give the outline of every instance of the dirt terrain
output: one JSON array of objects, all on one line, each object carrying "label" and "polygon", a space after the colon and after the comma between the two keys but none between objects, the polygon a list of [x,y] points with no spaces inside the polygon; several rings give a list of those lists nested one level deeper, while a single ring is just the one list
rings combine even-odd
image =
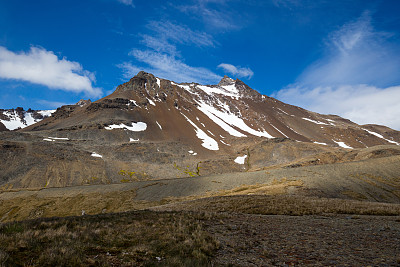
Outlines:
[{"label": "dirt terrain", "polygon": [[284,195],[307,196],[394,203],[400,203],[400,185],[399,181],[400,165],[400,156],[389,156],[391,157],[375,158],[353,162],[295,167],[286,167],[250,172],[227,173],[215,175],[144,181],[134,181],[116,184],[92,185],[54,188],[4,189],[0,194],[0,220],[5,221],[54,216],[80,215],[83,209],[88,214],[97,214],[103,212],[119,212],[208,197],[236,195]]},{"label": "dirt terrain", "polygon": [[400,217],[351,216],[347,215],[333,216],[291,216],[235,214],[224,218],[217,222],[206,222],[206,229],[214,235],[221,245],[215,257],[215,264],[242,266],[265,266],[270,265],[279,266],[400,266]]}]

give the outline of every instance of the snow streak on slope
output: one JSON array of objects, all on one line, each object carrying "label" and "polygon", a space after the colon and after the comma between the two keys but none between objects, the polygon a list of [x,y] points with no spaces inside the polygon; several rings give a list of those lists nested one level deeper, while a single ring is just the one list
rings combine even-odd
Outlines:
[{"label": "snow streak on slope", "polygon": [[136,122],[138,123],[133,122],[131,127],[122,123],[119,125],[110,125],[104,128],[108,130],[117,129],[122,129],[124,128],[128,130],[136,132],[141,131],[143,131],[147,129],[147,124],[143,122]]},{"label": "snow streak on slope", "polygon": [[230,135],[238,137],[247,137],[243,134],[231,127],[232,126],[236,127],[241,130],[248,133],[256,136],[270,138],[274,138],[265,131],[261,132],[253,129],[248,126],[243,120],[232,113],[231,114],[229,110],[221,111],[217,109],[210,105],[209,105],[202,101],[196,103],[199,103],[198,109],[201,111],[218,125],[230,134]]},{"label": "snow streak on slope", "polygon": [[202,146],[210,150],[219,150],[218,144],[214,139],[210,137],[196,125],[188,118],[183,114],[181,113],[190,124],[194,127],[196,132],[196,136],[203,141]]},{"label": "snow streak on slope", "polygon": [[[230,135],[238,137],[245,137],[247,136],[243,134],[236,130],[230,126],[222,119],[219,117],[225,117],[225,119],[229,119],[226,113],[224,113],[218,110],[213,107],[208,105],[203,102],[200,102],[198,108],[201,112],[202,112],[218,125],[223,129],[229,133]],[[237,116],[232,115],[235,117]]]},{"label": "snow streak on slope", "polygon": [[328,145],[326,143],[318,142],[314,141],[313,143],[323,145]]},{"label": "snow streak on slope", "polygon": [[344,143],[344,142],[332,140],[333,141],[341,147],[346,148],[352,149],[353,148],[349,146]]},{"label": "snow streak on slope", "polygon": [[370,131],[365,129],[362,129],[373,135],[379,138],[383,139],[388,142],[391,143],[398,145],[400,145],[400,143],[384,138],[383,136],[375,132]]},{"label": "snow streak on slope", "polygon": [[312,122],[316,124],[326,125],[330,125],[332,124],[328,124],[320,121],[316,121],[308,118],[303,118],[301,119],[306,120]]},{"label": "snow streak on slope", "polygon": [[[228,89],[221,87],[214,87],[198,85],[197,88],[201,89],[201,90],[210,95],[215,94],[220,94],[234,98],[236,98],[236,100],[239,96],[239,94],[231,89],[231,87],[228,87]],[[225,87],[227,87],[226,85]]]}]

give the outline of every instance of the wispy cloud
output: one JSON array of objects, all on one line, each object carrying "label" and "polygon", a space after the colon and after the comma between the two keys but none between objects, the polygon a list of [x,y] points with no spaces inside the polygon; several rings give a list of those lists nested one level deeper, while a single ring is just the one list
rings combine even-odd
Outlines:
[{"label": "wispy cloud", "polygon": [[78,62],[69,61],[65,58],[59,59],[54,53],[43,48],[35,47],[31,47],[30,51],[26,53],[24,52],[16,53],[8,50],[7,48],[0,46],[0,78],[24,81],[46,86],[52,89],[56,89],[78,93],[84,92],[87,96],[98,97],[102,95],[101,89],[93,87],[92,84],[95,80],[94,74],[88,71],[84,70]]},{"label": "wispy cloud", "polygon": [[142,38],[141,43],[145,45],[145,46],[154,50],[158,52],[161,52],[166,53],[170,55],[180,56],[180,53],[177,49],[176,45],[175,44],[171,44],[168,40],[164,38],[160,38],[159,36],[156,37],[148,35],[142,35]]},{"label": "wispy cloud", "polygon": [[[228,0],[196,0],[191,3],[193,4],[185,5],[180,5],[176,7],[182,12],[193,15],[202,19],[203,23],[215,29],[230,30],[239,29],[242,27],[239,23],[240,14],[229,9]],[[208,4],[214,4],[212,7]]]},{"label": "wispy cloud", "polygon": [[205,32],[199,31],[195,31],[184,25],[175,24],[169,21],[163,20],[165,21],[152,21],[148,24],[148,28],[156,34],[157,38],[168,41],[169,42],[188,45],[194,45],[200,47],[215,46],[216,43],[213,37]]},{"label": "wispy cloud", "polygon": [[236,76],[241,78],[243,77],[249,79],[254,75],[254,73],[250,68],[246,68],[238,66],[233,66],[235,65],[225,63],[221,63],[216,67],[221,68],[226,72],[234,76]]},{"label": "wispy cloud", "polygon": [[399,50],[392,46],[389,39],[390,34],[383,32],[376,32],[371,23],[371,15],[366,11],[358,20],[348,23],[330,35],[326,42],[327,50],[327,55],[309,67],[298,77],[297,82],[305,85],[315,86],[328,85],[326,86],[349,84],[371,84],[379,86],[387,86],[399,80],[400,56]]},{"label": "wispy cloud", "polygon": [[189,66],[182,61],[170,55],[149,50],[137,50],[132,50],[130,54],[138,61],[143,63],[148,66],[136,66],[129,62],[125,62],[119,65],[118,65],[124,72],[124,78],[130,78],[137,74],[140,70],[144,70],[148,72],[153,73],[159,77],[169,79],[178,82],[187,82],[210,83],[215,82],[221,79],[220,76],[205,68]]},{"label": "wispy cloud", "polygon": [[132,6],[130,7],[135,7],[133,3],[133,0],[116,0],[119,2],[125,5]]},{"label": "wispy cloud", "polygon": [[279,7],[283,7],[287,8],[296,7],[301,5],[301,0],[272,0],[272,2],[275,6]]},{"label": "wispy cloud", "polygon": [[366,12],[358,19],[346,24],[336,31],[329,35],[326,41],[327,54],[307,68],[298,78],[295,83],[272,95],[283,101],[322,113],[338,114],[361,124],[370,123],[383,124],[400,130],[400,88],[399,84],[400,54],[390,41],[391,34],[376,31],[372,25],[370,13]]},{"label": "wispy cloud", "polygon": [[150,72],[162,78],[169,79],[178,82],[191,82],[206,83],[218,81],[221,77],[206,68],[190,66],[185,63],[181,56],[181,52],[177,48],[178,45],[197,46],[198,48],[211,47],[215,46],[216,42],[211,35],[201,31],[195,31],[184,25],[176,24],[165,20],[163,21],[151,21],[147,26],[151,33],[141,35],[142,38],[141,43],[145,45],[146,49],[134,49],[128,54],[135,59],[137,63],[125,62],[116,66],[123,70],[124,78],[130,78],[135,75],[141,70]]}]

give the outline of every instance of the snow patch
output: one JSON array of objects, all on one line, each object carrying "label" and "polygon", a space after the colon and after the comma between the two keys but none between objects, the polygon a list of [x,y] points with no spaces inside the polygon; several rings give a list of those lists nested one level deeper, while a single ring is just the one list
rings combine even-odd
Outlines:
[{"label": "snow patch", "polygon": [[48,137],[49,139],[58,140],[69,140],[69,138],[54,137]]},{"label": "snow patch", "polygon": [[203,141],[202,146],[210,150],[219,150],[218,144],[214,139],[210,137],[196,125],[188,118],[183,114],[181,113],[191,125],[195,128],[196,134],[197,137]]},{"label": "snow patch", "polygon": [[[212,87],[208,86],[198,85],[197,88],[201,89],[201,90],[210,95],[215,94],[219,94],[238,99],[239,95],[238,93],[233,91],[233,90],[230,86],[218,87]],[[223,88],[226,87],[228,88]]]},{"label": "snow patch", "polygon": [[274,125],[270,124],[270,125],[280,133],[287,138],[289,137],[281,131],[276,127]]},{"label": "snow patch", "polygon": [[201,101],[202,102],[196,102],[199,104],[198,109],[201,111],[218,125],[230,134],[230,135],[238,137],[247,137],[243,134],[231,127],[232,126],[236,127],[243,131],[259,137],[273,138],[274,137],[264,131],[262,132],[255,130],[251,128],[240,118],[226,110],[225,111],[221,111]]},{"label": "snow patch", "polygon": [[130,138],[130,140],[128,141],[133,142],[138,142],[140,140],[138,139]]},{"label": "snow patch", "polygon": [[90,155],[93,157],[95,157],[102,158],[103,156],[95,152],[94,152]]},{"label": "snow patch", "polygon": [[230,146],[232,145],[226,143],[222,140],[219,141],[225,145]]},{"label": "snow patch", "polygon": [[137,132],[141,131],[145,131],[147,128],[147,124],[143,122],[136,122],[138,123],[133,122],[131,127],[122,123],[119,125],[110,125],[104,128],[107,130],[118,129],[122,129],[124,128],[131,131]]},{"label": "snow patch", "polygon": [[353,148],[349,146],[344,143],[344,142],[332,140],[333,141],[341,147],[346,148],[352,149]]},{"label": "snow patch", "polygon": [[331,125],[320,121],[316,121],[308,118],[302,118],[302,119],[312,122],[316,124],[329,125]]},{"label": "snow patch", "polygon": [[291,115],[289,114],[283,110],[279,108],[276,108],[285,114],[287,115]]},{"label": "snow patch", "polygon": [[246,157],[247,159],[247,155],[243,155],[245,156],[239,156],[233,161],[238,164],[244,164],[245,162]]},{"label": "snow patch", "polygon": [[220,86],[223,88],[227,91],[233,94],[238,95],[239,93],[237,89],[235,84],[230,84],[232,85]]},{"label": "snow patch", "polygon": [[156,106],[155,102],[148,98],[147,99],[151,105]]},{"label": "snow patch", "polygon": [[158,122],[157,120],[156,123],[160,129],[161,131],[162,129],[162,127]]},{"label": "snow patch", "polygon": [[38,111],[38,113],[45,117],[51,117],[52,113],[53,113],[57,110],[41,110],[43,111]]},{"label": "snow patch", "polygon": [[161,88],[160,83],[160,79],[158,78],[156,78],[158,87]]},{"label": "snow patch", "polygon": [[326,143],[318,142],[314,141],[313,143],[323,145],[328,145]]},{"label": "snow patch", "polygon": [[55,140],[47,138],[42,139],[45,141],[54,142]]},{"label": "snow patch", "polygon": [[8,120],[0,120],[8,130],[14,130],[20,128],[24,128],[36,122],[30,113],[24,112],[24,121],[21,119],[16,111],[7,111],[3,112],[3,114],[10,119]]},{"label": "snow patch", "polygon": [[386,141],[390,143],[397,144],[395,145],[400,145],[400,143],[384,138],[382,135],[375,132],[370,131],[366,129],[362,129],[364,130],[368,132],[368,133],[373,135]]}]

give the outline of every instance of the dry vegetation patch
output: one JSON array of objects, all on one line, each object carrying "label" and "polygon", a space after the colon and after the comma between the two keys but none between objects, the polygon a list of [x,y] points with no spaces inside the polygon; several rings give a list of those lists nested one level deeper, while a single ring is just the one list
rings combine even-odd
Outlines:
[{"label": "dry vegetation patch", "polygon": [[75,217],[42,219],[19,222],[14,222],[0,225],[0,266],[67,266],[111,266],[121,266],[166,265],[170,266],[193,265],[207,265],[210,258],[218,247],[217,241],[204,230],[201,222],[204,218],[200,215],[164,212],[139,211],[125,213]]},{"label": "dry vegetation patch", "polygon": [[236,195],[234,196],[222,196],[205,198],[162,206],[154,208],[160,210],[174,210],[199,211],[204,210],[218,212],[230,212],[250,214],[277,215],[310,215],[333,214],[377,215],[392,216],[400,215],[400,204],[382,203],[362,201],[328,198],[318,198],[297,196],[285,195]]}]

